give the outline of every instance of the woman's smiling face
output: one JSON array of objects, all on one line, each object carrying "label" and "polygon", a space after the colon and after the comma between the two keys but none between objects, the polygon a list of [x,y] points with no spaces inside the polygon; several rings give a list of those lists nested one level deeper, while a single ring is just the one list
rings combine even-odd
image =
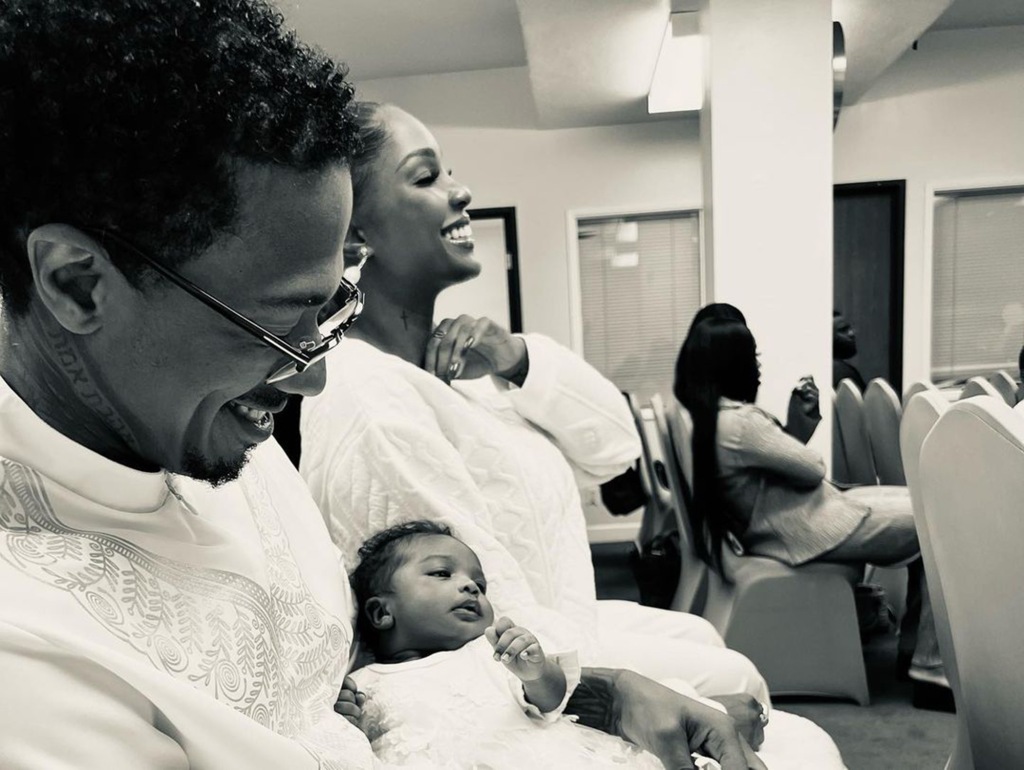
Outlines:
[{"label": "woman's smiling face", "polygon": [[354,202],[353,226],[374,251],[373,271],[378,279],[400,290],[427,289],[434,292],[479,275],[481,265],[473,258],[474,242],[466,208],[471,200],[470,190],[458,182],[445,167],[437,140],[420,121],[397,107],[386,105],[380,108],[379,116],[388,136],[378,156],[369,163],[370,179]]}]

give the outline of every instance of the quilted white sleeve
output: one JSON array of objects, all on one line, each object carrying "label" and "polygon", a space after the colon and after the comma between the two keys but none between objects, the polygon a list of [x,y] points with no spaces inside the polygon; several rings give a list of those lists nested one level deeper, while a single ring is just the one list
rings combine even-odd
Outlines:
[{"label": "quilted white sleeve", "polygon": [[[457,450],[444,436],[432,411],[426,405],[414,420],[399,414],[394,420],[375,415],[371,417],[350,402],[346,409],[346,423],[326,419],[323,423],[335,429],[345,423],[345,435],[332,444],[332,451],[320,460],[325,466],[312,469],[325,485],[323,510],[331,536],[351,569],[358,563],[357,548],[371,535],[390,526],[416,518],[444,522],[477,553],[488,579],[488,592],[495,606],[508,613],[537,604],[519,564],[493,534],[491,503],[479,490]],[[407,409],[418,402],[411,398],[404,403]]]},{"label": "quilted white sleeve", "polygon": [[556,443],[572,467],[579,483],[585,486],[597,485],[625,472],[641,454],[641,445],[627,402],[615,385],[577,355],[543,335],[524,334],[529,358],[529,370],[522,388],[510,387],[509,397],[518,413],[549,435]]}]

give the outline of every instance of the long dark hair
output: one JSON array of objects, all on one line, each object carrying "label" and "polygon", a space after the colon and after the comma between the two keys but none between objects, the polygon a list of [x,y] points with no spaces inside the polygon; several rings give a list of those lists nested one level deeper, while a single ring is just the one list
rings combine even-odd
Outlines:
[{"label": "long dark hair", "polygon": [[716,447],[717,422],[719,399],[723,397],[744,402],[754,402],[759,385],[759,370],[754,337],[744,323],[734,319],[711,317],[693,325],[677,360],[674,390],[676,397],[689,412],[693,423],[693,467],[692,490],[689,510],[695,550],[700,558],[721,573],[721,548],[731,524],[737,518],[721,494]]}]

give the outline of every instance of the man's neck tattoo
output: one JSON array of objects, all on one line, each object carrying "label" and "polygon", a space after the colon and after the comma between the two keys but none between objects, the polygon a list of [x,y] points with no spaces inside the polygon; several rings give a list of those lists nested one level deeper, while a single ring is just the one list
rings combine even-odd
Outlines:
[{"label": "man's neck tattoo", "polygon": [[403,321],[404,330],[408,331],[408,316],[404,308],[400,316]]}]

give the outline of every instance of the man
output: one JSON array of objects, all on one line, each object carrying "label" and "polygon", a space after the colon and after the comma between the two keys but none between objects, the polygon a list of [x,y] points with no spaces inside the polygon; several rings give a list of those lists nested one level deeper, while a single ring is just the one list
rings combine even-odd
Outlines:
[{"label": "man", "polygon": [[857,368],[848,361],[857,355],[857,341],[855,329],[839,310],[833,310],[833,388],[837,387],[842,379],[851,379],[862,392],[866,385],[863,377]]},{"label": "man", "polygon": [[[342,687],[352,637],[346,575],[303,482],[271,437],[274,416],[290,394],[314,394],[324,386],[322,358],[336,344],[359,308],[359,292],[343,281],[342,244],[352,206],[346,159],[354,144],[345,71],[282,31],[278,14],[258,0],[75,0],[7,0],[0,18],[0,269],[4,329],[0,341],[0,634],[0,766],[7,768],[362,768],[374,765],[368,742],[341,714],[358,717],[358,698]],[[687,738],[730,768],[761,767],[726,719],[626,672],[590,671],[579,704],[592,723],[635,739],[676,767],[690,767]],[[336,314],[318,327],[318,313],[331,297]]]}]

